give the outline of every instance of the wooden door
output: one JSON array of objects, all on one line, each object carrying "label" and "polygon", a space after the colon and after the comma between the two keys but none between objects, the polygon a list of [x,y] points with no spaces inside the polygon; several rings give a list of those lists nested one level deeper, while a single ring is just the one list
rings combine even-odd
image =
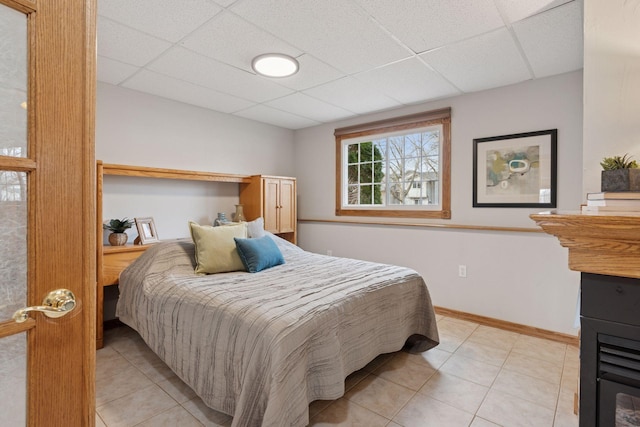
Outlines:
[{"label": "wooden door", "polygon": [[[0,246],[5,257],[0,262],[0,287],[4,301],[0,301],[0,368],[17,368],[0,373],[1,424],[37,426],[93,426],[95,421],[95,175],[94,136],[95,70],[95,0],[0,0],[0,229]],[[16,323],[11,319],[13,310],[27,306],[40,306],[48,292],[62,287],[75,294],[76,307],[63,317],[50,318],[33,311],[24,323]]]},{"label": "wooden door", "polygon": [[295,197],[296,193],[296,184],[295,180],[285,179],[281,179],[279,189],[280,196],[279,213],[280,219],[279,228],[281,233],[289,233],[295,231],[296,223],[296,201]]},{"label": "wooden door", "polygon": [[279,205],[279,179],[269,178],[263,178],[264,197],[263,204],[264,224],[265,230],[276,234],[280,232]]}]

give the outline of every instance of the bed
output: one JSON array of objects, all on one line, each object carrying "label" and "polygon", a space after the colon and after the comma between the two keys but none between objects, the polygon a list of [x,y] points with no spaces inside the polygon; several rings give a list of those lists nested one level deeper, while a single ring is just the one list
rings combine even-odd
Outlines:
[{"label": "bed", "polygon": [[427,287],[421,276],[407,268],[309,253],[275,235],[269,235],[283,255],[286,263],[256,273],[236,272],[202,275],[194,274],[194,244],[189,240],[157,243],[120,274],[120,296],[116,313],[120,320],[137,331],[152,350],[212,408],[233,416],[232,426],[306,426],[309,422],[308,405],[316,399],[336,399],[344,394],[344,381],[347,375],[362,368],[380,354],[398,351],[409,341],[415,350],[424,351],[439,344],[435,318]]}]

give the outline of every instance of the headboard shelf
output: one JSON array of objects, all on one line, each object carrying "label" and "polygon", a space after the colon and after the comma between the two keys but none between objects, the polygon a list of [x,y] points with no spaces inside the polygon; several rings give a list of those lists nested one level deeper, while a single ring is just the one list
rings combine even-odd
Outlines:
[{"label": "headboard shelf", "polygon": [[150,167],[113,164],[102,163],[98,160],[98,167],[102,166],[102,173],[105,175],[113,175],[173,179],[220,182],[241,183],[250,183],[250,176],[244,175],[184,170]]}]

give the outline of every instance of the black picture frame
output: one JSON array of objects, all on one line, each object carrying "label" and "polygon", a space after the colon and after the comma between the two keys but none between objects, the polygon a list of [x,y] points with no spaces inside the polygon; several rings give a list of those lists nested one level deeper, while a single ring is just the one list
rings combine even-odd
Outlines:
[{"label": "black picture frame", "polygon": [[556,208],[557,200],[557,129],[546,130],[473,139],[473,207],[534,208]]}]

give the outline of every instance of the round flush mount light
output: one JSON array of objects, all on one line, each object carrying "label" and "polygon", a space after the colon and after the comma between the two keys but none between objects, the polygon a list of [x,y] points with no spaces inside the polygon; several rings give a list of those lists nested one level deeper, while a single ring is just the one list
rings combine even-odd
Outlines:
[{"label": "round flush mount light", "polygon": [[269,54],[265,54],[255,57],[252,62],[252,68],[257,73],[264,76],[277,78],[290,76],[296,73],[299,68],[299,64],[297,60],[287,55],[271,53]]}]

